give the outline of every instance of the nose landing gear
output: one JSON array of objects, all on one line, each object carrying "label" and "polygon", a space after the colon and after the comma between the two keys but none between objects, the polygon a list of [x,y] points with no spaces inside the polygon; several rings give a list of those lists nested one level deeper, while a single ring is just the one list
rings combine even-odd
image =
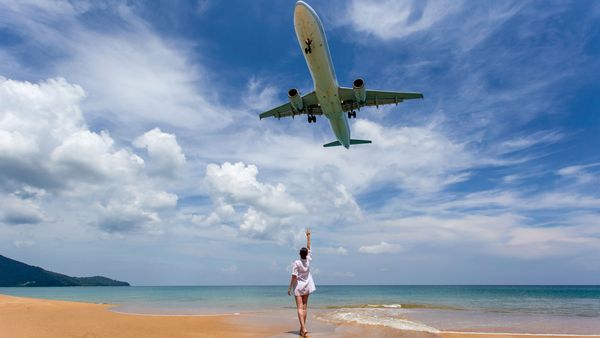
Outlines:
[{"label": "nose landing gear", "polygon": [[312,53],[311,44],[312,44],[312,40],[309,38],[308,38],[304,41],[306,45],[306,46],[305,50],[304,48],[305,54],[309,54]]},{"label": "nose landing gear", "polygon": [[308,121],[308,123],[316,123],[316,116],[312,115],[309,115],[307,119]]},{"label": "nose landing gear", "polygon": [[349,119],[354,118],[356,118],[356,111],[352,110],[354,111],[351,111],[347,112],[348,117]]}]

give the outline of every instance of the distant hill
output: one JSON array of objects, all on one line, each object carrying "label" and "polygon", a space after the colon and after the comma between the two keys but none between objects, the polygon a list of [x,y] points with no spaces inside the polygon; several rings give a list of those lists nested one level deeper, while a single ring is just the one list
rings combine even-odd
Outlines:
[{"label": "distant hill", "polygon": [[58,286],[130,286],[130,283],[113,280],[103,276],[83,277],[73,277],[45,270],[39,267],[29,265],[0,255],[0,287],[9,287],[20,286],[35,287]]}]

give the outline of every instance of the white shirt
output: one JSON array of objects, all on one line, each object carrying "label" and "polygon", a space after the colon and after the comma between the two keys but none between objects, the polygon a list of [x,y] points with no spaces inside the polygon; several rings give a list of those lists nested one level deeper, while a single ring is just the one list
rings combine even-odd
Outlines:
[{"label": "white shirt", "polygon": [[297,277],[297,282],[293,292],[295,296],[307,295],[315,291],[316,289],[312,276],[310,272],[310,264],[312,259],[311,250],[308,250],[308,254],[306,259],[300,259],[293,262],[292,269],[292,275]]}]

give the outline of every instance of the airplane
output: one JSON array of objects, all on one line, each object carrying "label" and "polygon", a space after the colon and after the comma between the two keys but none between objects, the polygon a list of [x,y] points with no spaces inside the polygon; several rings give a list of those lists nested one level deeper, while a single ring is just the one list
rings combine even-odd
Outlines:
[{"label": "airplane", "polygon": [[352,88],[340,87],[337,80],[322,23],[314,9],[302,1],[297,1],[294,12],[294,28],[314,83],[314,90],[302,97],[298,89],[293,88],[288,91],[289,102],[260,114],[260,119],[271,117],[279,118],[305,114],[309,123],[316,123],[316,116],[323,115],[328,118],[332,130],[337,140],[324,145],[324,147],[344,146],[347,150],[351,145],[371,143],[370,140],[351,139],[348,119],[356,117],[356,111],[363,107],[374,106],[378,108],[382,105],[399,103],[409,99],[423,99],[423,94],[415,93],[369,90],[365,89],[365,81],[361,78],[354,79]]}]

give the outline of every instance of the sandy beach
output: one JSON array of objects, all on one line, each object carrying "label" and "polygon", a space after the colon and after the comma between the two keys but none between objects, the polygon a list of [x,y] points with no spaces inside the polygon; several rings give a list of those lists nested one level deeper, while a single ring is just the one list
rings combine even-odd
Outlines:
[{"label": "sandy beach", "polygon": [[[257,313],[248,313],[236,315],[196,316],[160,316],[127,314],[110,311],[111,305],[26,298],[0,295],[0,338],[37,337],[59,338],[70,337],[226,337],[297,337],[297,322],[293,311]],[[310,324],[311,332],[309,337],[423,337],[468,338],[486,337],[503,338],[519,338],[532,337],[531,335],[454,333],[444,332],[437,334],[418,332],[401,331],[383,327],[351,324],[338,325],[312,320]],[[566,337],[563,335],[535,335],[535,337]]]}]

